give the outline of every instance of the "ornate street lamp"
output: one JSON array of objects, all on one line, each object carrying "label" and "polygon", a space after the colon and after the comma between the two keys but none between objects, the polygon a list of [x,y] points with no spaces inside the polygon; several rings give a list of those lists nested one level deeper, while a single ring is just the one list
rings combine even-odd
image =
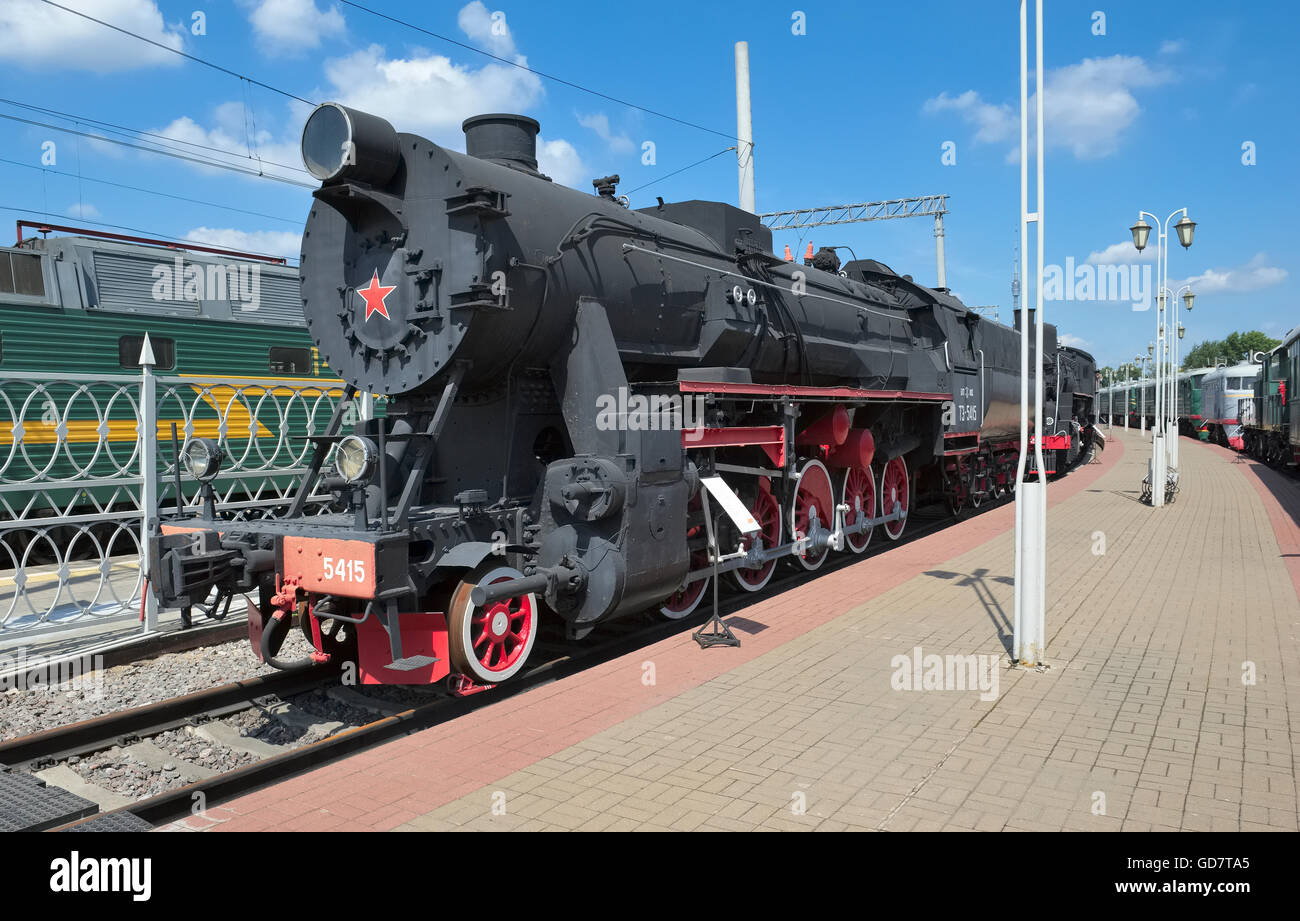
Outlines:
[{"label": "ornate street lamp", "polygon": [[1145,222],[1143,218],[1139,217],[1139,220],[1130,228],[1135,247],[1140,252],[1145,249],[1151,229],[1151,226]]}]

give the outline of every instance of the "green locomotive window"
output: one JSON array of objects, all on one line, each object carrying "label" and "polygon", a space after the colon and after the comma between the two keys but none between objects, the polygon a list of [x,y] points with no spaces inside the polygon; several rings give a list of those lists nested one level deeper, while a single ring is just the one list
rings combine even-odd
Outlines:
[{"label": "green locomotive window", "polygon": [[[125,369],[137,369],[141,367],[138,361],[144,340],[143,336],[128,335],[119,338],[119,365]],[[175,366],[175,344],[174,339],[150,336],[150,342],[156,361],[155,370],[173,370]]]},{"label": "green locomotive window", "polygon": [[0,254],[0,293],[40,297],[45,296],[44,281],[39,254],[10,252]]},{"label": "green locomotive window", "polygon": [[310,374],[312,365],[310,349],[302,348],[272,347],[269,352],[269,370],[274,373],[295,374]]}]

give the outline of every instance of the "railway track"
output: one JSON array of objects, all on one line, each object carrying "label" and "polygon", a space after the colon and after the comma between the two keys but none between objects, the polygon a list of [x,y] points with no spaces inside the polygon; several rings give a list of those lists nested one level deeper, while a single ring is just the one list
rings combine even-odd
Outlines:
[{"label": "railway track", "polygon": [[[650,614],[603,626],[593,635],[596,641],[583,646],[563,645],[558,636],[539,635],[532,664],[510,682],[469,695],[440,697],[255,762],[55,829],[64,830],[104,823],[106,828],[125,813],[156,826],[191,814],[197,800],[211,806],[404,735],[436,726],[673,636],[697,630],[713,616],[712,603],[705,602],[688,617],[667,622]],[[306,670],[245,681],[0,744],[0,763],[30,765],[138,737],[208,716],[253,706],[270,695],[281,697],[317,688],[332,677]],[[724,618],[822,575],[859,563],[889,549],[930,535],[955,522],[951,512],[917,506],[907,533],[894,542],[882,535],[861,555],[835,554],[817,572],[779,571],[761,592],[720,595],[717,612]],[[1007,497],[962,510],[961,519],[990,511],[1010,501]]]},{"label": "railway track", "polygon": [[271,698],[289,696],[311,690],[331,681],[338,673],[338,666],[316,666],[310,668],[255,677],[0,742],[0,764],[12,769],[37,769],[74,756],[86,755],[119,745],[125,745],[173,729],[240,712]]}]

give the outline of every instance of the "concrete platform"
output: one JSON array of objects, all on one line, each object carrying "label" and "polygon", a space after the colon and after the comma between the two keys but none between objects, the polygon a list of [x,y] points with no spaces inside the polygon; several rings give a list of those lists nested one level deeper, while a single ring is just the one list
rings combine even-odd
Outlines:
[{"label": "concrete platform", "polygon": [[[1009,667],[1013,561],[1010,505],[785,592],[729,619],[744,646],[703,650],[684,635],[213,809],[193,826],[227,830],[677,829],[682,830],[1296,830],[1300,723],[1300,485],[1223,450],[1184,440],[1183,485],[1176,504],[1156,511],[1137,502],[1150,442],[1117,428],[1102,460],[1049,487],[1048,669],[1029,671]],[[902,689],[913,657],[988,656],[997,691]]]}]

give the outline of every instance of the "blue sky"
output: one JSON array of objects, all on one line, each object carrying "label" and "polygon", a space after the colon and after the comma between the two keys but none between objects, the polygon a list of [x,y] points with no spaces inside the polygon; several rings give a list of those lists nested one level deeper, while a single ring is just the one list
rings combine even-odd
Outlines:
[{"label": "blue sky", "polygon": [[[620,173],[634,205],[690,198],[737,200],[735,155],[726,153],[673,177],[663,177],[735,143],[733,42],[750,42],[757,193],[759,211],[947,193],[947,283],[970,305],[999,305],[1004,322],[1010,315],[1010,276],[1018,222],[1018,4],[1009,0],[890,3],[443,3],[373,0],[364,4],[476,48],[698,126],[687,126],[567,86],[328,0],[61,0],[66,5],[312,101],[337,99],[383,115],[397,127],[461,148],[460,120],[483,111],[522,111],[542,122],[542,169],[585,192],[594,176]],[[1198,226],[1194,247],[1170,251],[1169,276],[1177,285],[1190,279],[1198,297],[1184,344],[1256,327],[1277,336],[1300,322],[1294,299],[1298,137],[1296,35],[1300,14],[1292,3],[1230,5],[1209,0],[1133,3],[1049,1],[1046,19],[1047,262],[1150,264],[1124,245],[1139,208],[1165,215],[1185,205]],[[303,182],[296,142],[307,106],[34,0],[6,0],[0,7],[3,88],[0,217],[81,218],[182,238],[294,255],[310,192],[299,186],[205,166],[18,121],[12,117],[205,157]],[[931,285],[936,280],[932,223],[920,219],[828,228],[778,237],[776,247],[844,244]],[[1124,301],[1049,301],[1047,318],[1106,365],[1132,358],[1154,335],[1154,317]],[[11,104],[23,103],[169,138],[146,137]],[[208,203],[201,204],[125,189],[124,184]],[[956,164],[941,163],[945,141],[955,145]],[[795,11],[804,13],[805,34],[793,34]],[[646,141],[654,144],[654,164],[642,164]],[[1254,166],[1242,163],[1245,143],[1253,144]]]}]

